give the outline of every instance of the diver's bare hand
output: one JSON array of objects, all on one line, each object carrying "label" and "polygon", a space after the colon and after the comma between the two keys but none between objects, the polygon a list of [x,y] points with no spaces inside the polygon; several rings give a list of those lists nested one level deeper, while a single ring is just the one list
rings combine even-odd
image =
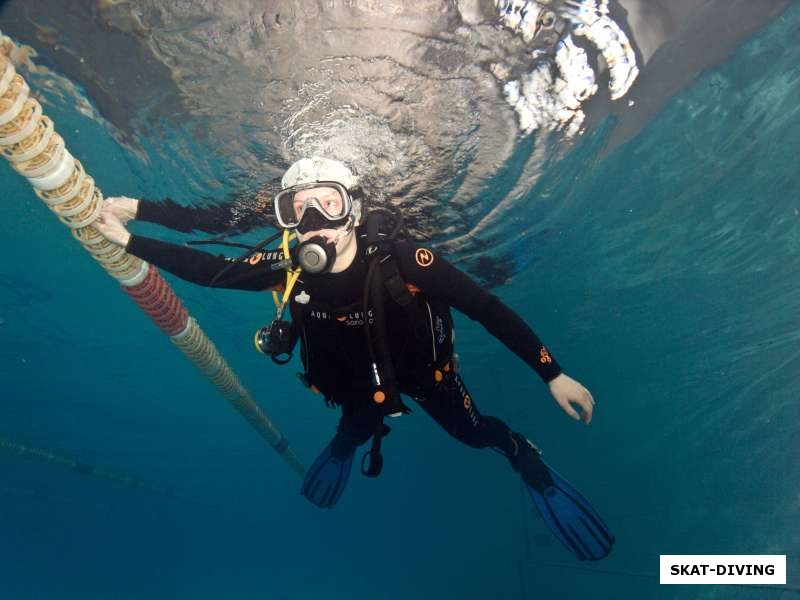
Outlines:
[{"label": "diver's bare hand", "polygon": [[[560,407],[570,416],[576,420],[583,420],[587,425],[591,422],[594,406],[594,401],[592,396],[588,390],[578,382],[565,374],[563,372],[554,379],[550,381],[548,385],[553,396]],[[581,414],[571,405],[576,404],[581,410]]]},{"label": "diver's bare hand", "polygon": [[106,199],[105,207],[108,207],[111,213],[119,220],[122,225],[126,225],[131,219],[135,219],[138,210],[139,200],[123,196],[118,197],[112,197]]},{"label": "diver's bare hand", "polygon": [[126,229],[120,219],[115,215],[113,210],[107,202],[103,207],[99,216],[92,224],[107,240],[124,248],[126,247],[131,235]]}]

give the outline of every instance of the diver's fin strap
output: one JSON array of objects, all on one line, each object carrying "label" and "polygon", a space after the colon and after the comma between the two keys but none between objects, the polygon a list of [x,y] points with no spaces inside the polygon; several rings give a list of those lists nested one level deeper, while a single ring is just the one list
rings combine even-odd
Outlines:
[{"label": "diver's fin strap", "polygon": [[380,451],[382,439],[390,432],[390,428],[384,424],[383,419],[381,417],[373,437],[371,447],[369,451],[363,455],[362,459],[361,468],[363,474],[368,477],[374,478],[381,474],[384,462]]}]

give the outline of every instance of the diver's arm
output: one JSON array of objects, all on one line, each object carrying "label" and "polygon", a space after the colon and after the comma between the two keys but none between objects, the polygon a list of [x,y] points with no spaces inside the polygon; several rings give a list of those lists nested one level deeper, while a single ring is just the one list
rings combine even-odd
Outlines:
[{"label": "diver's arm", "polygon": [[[255,254],[249,261],[239,262],[221,255],[214,255],[183,246],[169,243],[138,235],[131,235],[127,243],[126,251],[185,280],[201,285],[224,288],[260,291],[274,287],[283,280],[284,270],[272,270],[272,265],[278,260],[282,260],[282,252],[275,252]],[[214,278],[224,270],[226,270],[215,282]]]},{"label": "diver's arm", "polygon": [[212,233],[236,233],[259,227],[270,225],[268,217],[269,196],[265,186],[252,193],[244,194],[227,203],[207,206],[183,206],[168,198],[161,202],[144,199],[135,199],[122,196],[107,199],[108,210],[124,224],[133,219],[154,223],[178,231],[188,233],[196,230]]},{"label": "diver's arm", "polygon": [[197,230],[209,233],[235,233],[270,225],[264,210],[250,206],[239,204],[235,202],[217,205],[200,207],[192,206],[183,206],[168,198],[162,202],[156,202],[145,199],[139,200],[135,218],[141,220],[161,225],[174,230],[188,233]]},{"label": "diver's arm", "polygon": [[231,208],[227,205],[219,205],[201,208],[180,205],[170,198],[166,198],[163,202],[157,202],[145,199],[138,200],[135,219],[157,224],[173,230],[187,233],[197,230],[213,233],[225,231],[225,226],[231,215]]},{"label": "diver's arm", "polygon": [[396,246],[399,266],[408,283],[412,283],[427,295],[441,297],[449,304],[472,319],[481,323],[487,330],[536,371],[545,382],[550,382],[562,373],[558,363],[539,338],[520,316],[503,303],[498,297],[483,288],[440,256],[409,243],[400,242]]}]

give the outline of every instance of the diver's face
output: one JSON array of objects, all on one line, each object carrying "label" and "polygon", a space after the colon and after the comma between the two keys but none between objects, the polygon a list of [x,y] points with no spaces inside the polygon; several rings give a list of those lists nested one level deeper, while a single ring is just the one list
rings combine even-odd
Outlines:
[{"label": "diver's face", "polygon": [[[357,213],[351,214],[353,207],[348,204],[347,197],[341,196],[344,192],[336,187],[317,185],[319,186],[296,191],[292,200],[291,209],[294,213],[294,218],[298,223],[296,230],[298,242],[303,243],[315,237],[322,237],[327,243],[336,246],[336,259],[330,270],[331,273],[340,273],[351,265],[357,253],[357,242],[353,219]],[[308,227],[309,231],[298,231]]]}]

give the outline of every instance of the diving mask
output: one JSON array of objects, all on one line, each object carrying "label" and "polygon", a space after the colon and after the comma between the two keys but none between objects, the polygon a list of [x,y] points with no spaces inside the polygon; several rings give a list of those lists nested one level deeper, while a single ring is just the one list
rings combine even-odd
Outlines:
[{"label": "diving mask", "polygon": [[274,201],[275,214],[279,225],[286,229],[297,229],[301,233],[321,229],[334,229],[347,225],[353,214],[354,197],[360,197],[360,189],[356,188],[352,194],[340,183],[327,181],[302,184],[286,188],[276,195]]}]

